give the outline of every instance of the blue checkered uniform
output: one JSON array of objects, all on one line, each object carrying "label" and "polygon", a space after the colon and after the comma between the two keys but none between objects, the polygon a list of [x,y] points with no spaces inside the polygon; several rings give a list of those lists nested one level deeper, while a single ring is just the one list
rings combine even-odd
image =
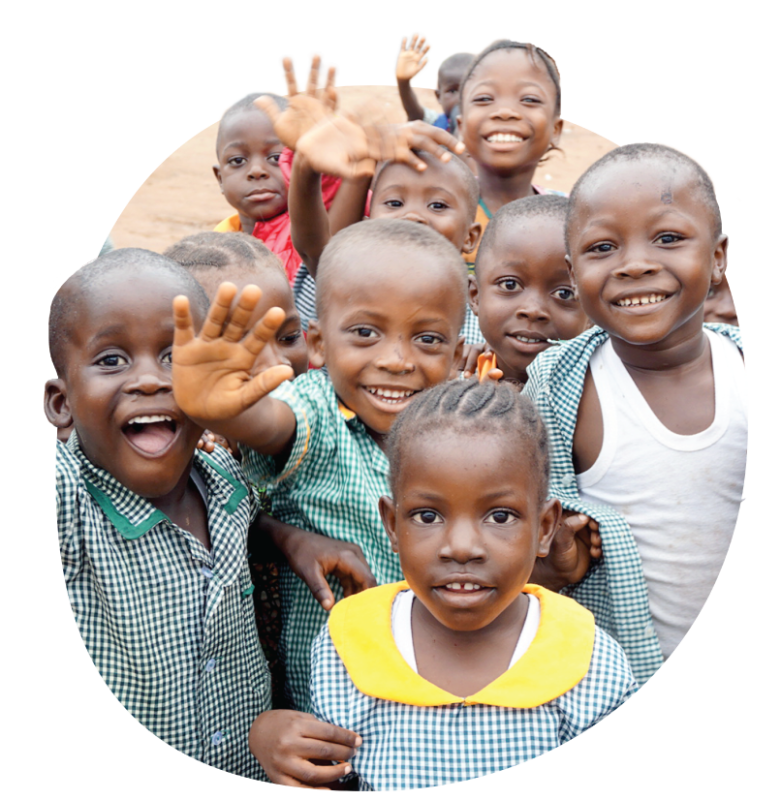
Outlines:
[{"label": "blue checkered uniform", "polygon": [[413,705],[364,694],[357,688],[338,653],[327,625],[312,646],[312,702],[315,715],[325,721],[356,732],[364,739],[350,762],[363,790],[395,790],[412,789],[471,779],[511,767],[538,756],[573,738],[605,717],[635,692],[637,687],[623,652],[615,640],[596,628],[590,665],[584,677],[572,688],[548,702],[529,708],[514,708],[467,701],[444,705]]},{"label": "blue checkered uniform", "polygon": [[[322,371],[312,370],[282,385],[270,395],[289,405],[296,417],[296,434],[289,459],[277,474],[274,460],[242,446],[244,469],[251,482],[266,485],[274,517],[294,526],[359,545],[378,584],[395,582],[403,578],[397,555],[393,552],[379,513],[379,497],[389,495],[387,458],[358,418],[351,412],[341,410],[330,378]],[[286,673],[286,695],[293,708],[309,711],[310,647],[328,616],[303,582],[284,564],[280,576],[283,621],[281,647]],[[337,601],[344,596],[338,580],[329,576],[328,580]]]},{"label": "blue checkered uniform", "polygon": [[[586,505],[579,498],[572,458],[572,446],[579,405],[591,354],[608,339],[608,334],[600,328],[594,327],[577,337],[538,355],[527,370],[529,379],[523,391],[535,402],[548,428],[551,470],[550,496],[559,498],[565,509],[588,515],[598,521],[604,558],[594,564],[581,582],[563,590],[593,612],[598,624],[619,642],[625,651],[639,684],[643,684],[662,665],[662,654],[649,609],[647,590],[639,551],[626,519],[611,507]],[[729,325],[707,324],[707,328],[728,337],[742,349],[742,341],[739,329]]]},{"label": "blue checkered uniform", "polygon": [[209,456],[197,451],[193,464],[207,487],[208,522],[212,548],[211,553],[193,535],[172,523],[162,512],[86,459],[74,432],[67,445],[57,443],[57,501],[60,548],[68,594],[81,635],[97,669],[119,701],[150,731],[181,752],[220,769],[255,779],[266,777],[246,743],[254,717],[271,707],[268,669],[258,640],[246,548],[248,525],[257,512],[257,502],[234,459],[219,447]]}]

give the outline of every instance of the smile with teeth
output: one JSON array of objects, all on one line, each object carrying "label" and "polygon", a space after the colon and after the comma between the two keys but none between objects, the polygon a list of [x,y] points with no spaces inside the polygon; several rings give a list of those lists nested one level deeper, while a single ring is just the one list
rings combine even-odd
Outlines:
[{"label": "smile with teeth", "polygon": [[413,390],[394,390],[377,387],[365,387],[370,394],[381,399],[385,402],[390,403],[401,403],[416,392]]},{"label": "smile with teeth", "polygon": [[445,588],[452,591],[470,592],[482,590],[484,587],[478,584],[469,582],[463,583],[454,582],[445,585]]},{"label": "smile with teeth", "polygon": [[547,343],[548,339],[543,337],[535,338],[531,338],[520,335],[514,335],[514,338],[519,341],[525,343],[537,344],[542,343]]},{"label": "smile with teeth", "polygon": [[650,294],[648,295],[626,298],[616,301],[616,305],[623,307],[630,307],[644,305],[655,304],[667,299],[668,295],[664,294]]},{"label": "smile with teeth", "polygon": [[487,141],[491,143],[517,143],[525,141],[521,136],[509,133],[495,133],[487,136]]},{"label": "smile with teeth", "polygon": [[158,422],[173,422],[173,419],[167,415],[148,415],[144,416],[138,416],[133,418],[127,423],[128,425],[157,423]]}]

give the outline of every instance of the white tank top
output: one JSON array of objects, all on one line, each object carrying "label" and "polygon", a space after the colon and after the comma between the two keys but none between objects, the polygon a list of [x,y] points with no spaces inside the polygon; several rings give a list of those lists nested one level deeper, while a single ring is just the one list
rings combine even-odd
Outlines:
[{"label": "white tank top", "polygon": [[608,340],[592,354],[590,365],[601,407],[604,434],[601,451],[593,467],[577,476],[579,493],[585,502],[612,506],[626,517],[637,544],[648,589],[650,610],[665,660],[669,656],[690,627],[705,602],[720,569],[730,543],[742,495],[746,456],[747,433],[742,356],[736,345],[725,336],[706,330],[711,348],[715,393],[715,416],[709,428],[692,435],[680,435],[669,430],[658,420]]}]

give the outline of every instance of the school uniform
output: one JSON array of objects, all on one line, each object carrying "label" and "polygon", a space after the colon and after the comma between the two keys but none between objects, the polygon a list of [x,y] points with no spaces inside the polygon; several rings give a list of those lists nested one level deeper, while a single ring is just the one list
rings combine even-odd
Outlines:
[{"label": "school uniform", "polygon": [[637,688],[624,654],[615,641],[594,626],[593,615],[570,599],[530,584],[523,590],[539,601],[539,624],[524,654],[503,674],[469,698],[458,697],[428,682],[408,663],[394,636],[393,613],[408,585],[403,582],[364,591],[339,603],[312,648],[312,711],[321,719],[359,733],[363,741],[350,762],[362,789],[385,790],[412,789],[475,778],[522,763],[554,748],[586,730],[623,703]]},{"label": "school uniform", "polygon": [[255,779],[266,777],[246,743],[254,717],[271,707],[268,669],[258,640],[246,548],[248,525],[257,512],[257,502],[233,458],[219,447],[209,456],[197,450],[193,464],[193,479],[201,491],[207,508],[211,550],[171,521],[145,498],[138,496],[85,457],[74,432],[66,445],[57,442],[57,507],[60,548],[68,594],[81,636],[100,674],[125,708],[156,736],[187,755],[224,770]]}]

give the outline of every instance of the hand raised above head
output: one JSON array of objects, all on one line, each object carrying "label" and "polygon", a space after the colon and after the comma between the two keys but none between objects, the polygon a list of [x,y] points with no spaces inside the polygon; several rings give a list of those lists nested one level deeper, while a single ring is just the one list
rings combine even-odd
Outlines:
[{"label": "hand raised above head", "polygon": [[257,286],[249,285],[244,288],[233,311],[231,306],[236,295],[236,286],[224,282],[219,288],[200,333],[195,335],[188,297],[181,295],[174,298],[173,307],[175,327],[172,360],[173,391],[177,403],[185,414],[204,423],[231,419],[250,407],[284,381],[293,377],[293,370],[288,366],[280,365],[272,367],[251,378],[251,371],[257,356],[285,319],[281,308],[270,308],[261,320],[248,332],[247,325],[262,294]]},{"label": "hand raised above head", "polygon": [[429,49],[425,37],[413,34],[407,47],[407,37],[403,38],[399,55],[397,61],[396,72],[397,80],[410,80],[422,70],[429,60],[425,57]]},{"label": "hand raised above head", "polygon": [[299,94],[291,59],[287,58],[282,60],[288,89],[288,105],[284,110],[279,108],[276,102],[269,96],[261,96],[254,101],[255,105],[271,119],[275,132],[284,145],[296,151],[299,139],[309,130],[321,120],[334,114],[337,106],[337,96],[335,88],[335,68],[329,68],[325,85],[322,89],[318,89],[320,62],[320,57],[314,55],[304,94]]}]

